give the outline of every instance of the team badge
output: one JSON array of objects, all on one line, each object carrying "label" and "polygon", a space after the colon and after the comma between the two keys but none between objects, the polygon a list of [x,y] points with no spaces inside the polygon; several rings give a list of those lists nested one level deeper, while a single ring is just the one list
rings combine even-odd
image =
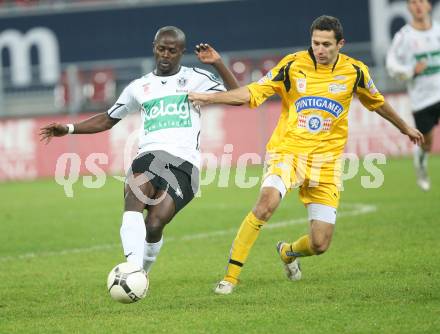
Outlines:
[{"label": "team badge", "polygon": [[308,117],[308,119],[306,125],[309,132],[314,133],[321,131],[322,127],[323,121],[321,117],[316,115],[315,115]]},{"label": "team badge", "polygon": [[304,78],[298,78],[296,79],[296,83],[297,91],[300,93],[305,93],[306,91],[306,79]]},{"label": "team badge", "polygon": [[187,79],[184,77],[180,77],[179,79],[178,77],[177,83],[179,87],[185,87],[187,83]]}]

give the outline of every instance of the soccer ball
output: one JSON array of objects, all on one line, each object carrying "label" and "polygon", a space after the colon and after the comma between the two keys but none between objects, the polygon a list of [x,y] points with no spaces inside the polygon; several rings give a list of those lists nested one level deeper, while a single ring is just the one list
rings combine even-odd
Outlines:
[{"label": "soccer ball", "polygon": [[142,269],[140,269],[130,263],[127,262],[116,265],[110,272],[107,279],[107,286],[111,297],[116,301],[127,304],[135,302],[145,297],[147,293],[149,285],[149,281],[146,272]]}]

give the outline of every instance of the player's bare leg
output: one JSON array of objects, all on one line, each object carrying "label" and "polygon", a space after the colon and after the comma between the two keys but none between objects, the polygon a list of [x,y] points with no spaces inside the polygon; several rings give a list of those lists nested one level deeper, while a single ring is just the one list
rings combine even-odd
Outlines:
[{"label": "player's bare leg", "polygon": [[312,220],[310,224],[310,229],[311,247],[317,256],[318,255],[322,254],[327,251],[331,243],[335,225],[325,222],[317,220]]},{"label": "player's bare leg", "polygon": [[270,187],[263,187],[260,192],[259,197],[252,211],[256,218],[263,221],[267,222],[271,217],[278,207],[282,199],[280,193],[276,188]]},{"label": "player's bare leg", "polygon": [[315,203],[310,203],[308,206],[310,225],[309,233],[301,237],[292,243],[280,242],[277,245],[277,250],[283,263],[288,279],[295,281],[300,280],[302,275],[299,260],[301,257],[305,257],[322,254],[327,251],[331,243],[332,237],[334,232],[336,216],[336,209],[332,207]]},{"label": "player's bare leg", "polygon": [[[171,221],[175,214],[175,205],[174,201],[169,194],[165,194],[165,195],[159,204],[152,206],[147,206],[148,212],[145,221],[147,232],[147,236],[146,240],[149,242],[158,242],[162,237],[162,233],[165,226]],[[157,192],[155,198],[160,198],[166,193],[162,190]]]},{"label": "player's bare leg", "polygon": [[261,227],[268,221],[275,211],[282,200],[280,192],[276,188],[270,187],[262,187],[259,197],[252,211],[245,217],[233,242],[231,249],[229,261],[226,274],[223,280],[219,282],[215,290],[216,293],[221,294],[230,294],[235,286],[238,282],[240,273],[253,245],[258,237]]},{"label": "player's bare leg", "polygon": [[415,146],[414,157],[414,166],[416,171],[417,183],[422,190],[427,191],[430,189],[430,182],[427,169],[428,158],[428,154],[431,150],[433,139],[433,130],[432,130],[425,134],[424,133],[425,142],[420,146]]},{"label": "player's bare leg", "polygon": [[[145,179],[146,182],[139,185],[135,185],[133,181],[135,179],[143,176],[143,173],[135,173],[135,174],[127,176],[127,180],[124,187],[124,211],[134,211],[142,213],[146,206],[146,199],[155,199],[156,191],[153,185]],[[138,195],[142,194],[144,197]]]}]

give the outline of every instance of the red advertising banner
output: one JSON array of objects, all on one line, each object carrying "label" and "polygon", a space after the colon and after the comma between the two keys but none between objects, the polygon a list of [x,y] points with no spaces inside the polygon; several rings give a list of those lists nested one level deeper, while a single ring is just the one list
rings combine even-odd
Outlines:
[{"label": "red advertising banner", "polygon": [[[120,122],[110,131],[92,135],[71,135],[54,139],[47,145],[39,141],[38,134],[39,128],[51,122],[72,123],[91,116],[89,114],[82,114],[76,118],[65,116],[56,116],[36,118],[10,119],[0,121],[0,181],[13,180],[27,180],[42,177],[53,177],[57,168],[63,171],[73,169],[65,167],[75,167],[82,174],[101,172],[123,175],[129,166],[137,148],[137,131],[140,119],[138,115],[130,116]],[[202,125],[201,140],[204,165],[213,166],[227,164],[230,158],[234,164],[240,159],[250,159],[254,164],[264,161],[265,145],[278,121],[280,109],[280,102],[274,101],[266,103],[255,111],[245,107],[233,107],[215,106],[205,109],[202,113]],[[409,140],[390,124],[375,113],[366,110],[356,98],[352,103],[349,116],[350,129],[346,152],[363,156],[369,153],[381,153],[391,156],[411,155],[413,147]],[[413,124],[412,116],[409,110],[408,98],[405,94],[387,95],[388,100],[405,120]],[[440,127],[436,127],[433,152],[440,152]]]}]

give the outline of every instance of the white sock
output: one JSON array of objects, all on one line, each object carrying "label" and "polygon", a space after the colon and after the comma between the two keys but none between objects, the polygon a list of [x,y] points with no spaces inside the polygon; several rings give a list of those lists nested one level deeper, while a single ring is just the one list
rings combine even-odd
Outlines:
[{"label": "white sock", "polygon": [[418,146],[416,146],[414,152],[414,161],[416,168],[423,169],[421,170],[426,170],[427,168],[428,152],[425,151],[422,147]]},{"label": "white sock", "polygon": [[428,152],[422,149],[420,150],[424,153],[421,154],[421,163],[422,167],[425,171],[427,170],[428,158]]},{"label": "white sock", "polygon": [[146,229],[143,214],[139,212],[131,211],[125,211],[123,215],[122,223],[120,233],[123,248],[127,261],[135,265],[141,269],[143,265],[143,260],[144,244],[146,236]]},{"label": "white sock", "polygon": [[163,238],[162,236],[161,240],[155,243],[149,243],[145,241],[144,244],[143,269],[148,273],[151,269],[151,267],[156,260],[157,256],[159,253],[163,243]]}]

